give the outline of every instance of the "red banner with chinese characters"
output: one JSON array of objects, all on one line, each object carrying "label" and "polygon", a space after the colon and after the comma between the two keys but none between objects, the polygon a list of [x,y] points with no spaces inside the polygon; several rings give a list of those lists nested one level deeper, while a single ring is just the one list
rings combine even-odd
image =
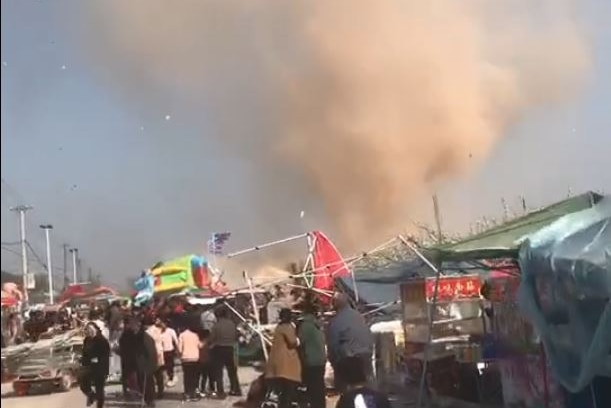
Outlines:
[{"label": "red banner with chinese characters", "polygon": [[[451,277],[442,277],[439,279],[437,301],[449,301],[478,298],[480,295],[481,281],[479,275],[467,275],[469,276]],[[435,283],[435,278],[427,278],[425,285],[425,292],[427,301],[430,302],[434,299]]]}]

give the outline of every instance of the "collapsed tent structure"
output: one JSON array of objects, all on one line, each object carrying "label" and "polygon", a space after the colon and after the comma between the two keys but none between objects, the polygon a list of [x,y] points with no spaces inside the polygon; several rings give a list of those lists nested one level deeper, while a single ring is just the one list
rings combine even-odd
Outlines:
[{"label": "collapsed tent structure", "polygon": [[[227,255],[232,257],[297,239],[308,238],[309,250],[303,272],[281,278],[285,282],[297,278],[305,281],[305,287],[328,297],[336,287],[351,292],[360,304],[384,311],[387,319],[400,317],[404,334],[404,362],[411,376],[420,376],[420,403],[425,394],[447,395],[480,403],[502,403],[507,407],[564,407],[564,395],[591,386],[593,379],[608,372],[604,353],[608,340],[609,292],[598,292],[588,300],[576,298],[577,305],[554,307],[565,311],[550,316],[560,315],[585,331],[594,335],[594,341],[589,344],[582,338],[574,338],[580,343],[565,353],[567,345],[553,343],[562,338],[554,333],[556,323],[540,305],[539,285],[558,286],[561,276],[570,276],[574,280],[593,280],[601,287],[608,288],[610,240],[604,233],[593,234],[595,228],[586,226],[583,213],[599,211],[603,197],[594,193],[587,193],[530,213],[459,242],[424,248],[400,236],[362,255],[344,260],[327,237],[317,231],[261,245]],[[158,292],[160,288],[197,286],[197,279],[193,278],[193,263],[183,258],[179,267],[172,262],[158,265],[139,279],[141,286],[140,294]],[[367,261],[376,252],[394,245],[402,247],[406,256],[381,268]],[[591,271],[592,262],[589,257],[595,241],[598,247],[596,266],[600,272],[574,275],[569,271],[560,272],[560,259]],[[571,233],[544,240],[536,235],[555,224],[572,226]],[[258,315],[254,313],[257,324],[250,327],[265,341]],[[254,286],[245,272],[245,280],[250,293],[263,285]],[[542,261],[547,259],[551,273],[540,270]],[[609,231],[604,221],[598,220],[599,231]],[[562,244],[569,235],[573,241],[569,250]],[[589,243],[584,243],[584,228],[591,233]],[[555,350],[567,359],[553,356]],[[593,399],[600,398],[592,387]],[[571,364],[578,360],[578,368]],[[253,298],[253,310],[257,303]]]},{"label": "collapsed tent structure", "polygon": [[82,283],[80,284],[75,284],[69,285],[61,295],[58,300],[59,303],[72,302],[86,302],[101,297],[113,297],[119,294],[111,288],[88,283]]}]

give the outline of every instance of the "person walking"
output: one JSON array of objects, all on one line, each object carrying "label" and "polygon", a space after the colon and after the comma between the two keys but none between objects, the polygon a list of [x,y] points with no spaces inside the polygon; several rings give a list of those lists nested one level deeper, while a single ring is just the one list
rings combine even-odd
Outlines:
[{"label": "person walking", "polygon": [[237,368],[235,352],[239,335],[236,324],[229,317],[228,311],[226,307],[222,306],[216,309],[215,315],[217,320],[212,329],[210,338],[210,342],[212,346],[211,351],[215,374],[215,388],[219,398],[225,397],[223,378],[223,368],[227,369],[230,385],[230,390],[229,395],[236,396],[241,396],[242,394],[237,373]]},{"label": "person walking", "polygon": [[180,355],[183,371],[183,375],[184,397],[186,401],[192,401],[197,400],[199,396],[196,395],[197,383],[199,376],[199,364],[201,343],[197,331],[196,325],[192,323],[191,326],[181,333],[178,339],[178,350]]},{"label": "person walking", "polygon": [[325,339],[321,324],[316,317],[316,309],[311,302],[307,302],[302,309],[304,313],[300,324],[298,328],[297,334],[300,341],[300,346],[302,366],[302,378],[307,390],[307,397],[310,407],[324,407],[326,402],[324,377],[326,360]]},{"label": "person walking", "polygon": [[214,380],[210,356],[210,346],[209,342],[210,334],[209,330],[202,329],[199,334],[200,342],[198,388],[202,397],[212,396],[216,396],[216,393],[214,389]]},{"label": "person walking", "polygon": [[165,364],[164,357],[164,353],[162,335],[162,326],[163,324],[160,319],[156,319],[151,316],[147,316],[145,319],[145,324],[147,327],[146,332],[154,341],[157,360],[157,369],[154,374],[154,378],[157,392],[157,398],[162,399],[164,395],[165,384],[164,373]]},{"label": "person walking", "polygon": [[348,357],[356,357],[361,359],[363,363],[363,367],[368,381],[372,382],[372,366],[373,336],[362,315],[350,306],[349,299],[344,293],[338,293],[334,298],[334,307],[336,311],[336,315],[330,320],[327,330],[327,348],[329,361],[333,367],[335,374],[335,385],[338,390],[343,390],[346,384],[337,368],[341,360]]},{"label": "person walking", "polygon": [[137,360],[136,360],[138,344],[136,338],[136,332],[134,332],[134,325],[127,316],[124,320],[124,329],[119,339],[118,346],[118,353],[120,357],[121,377],[122,389],[124,397],[128,397],[129,390],[135,390],[135,385],[137,382]]},{"label": "person walking", "polygon": [[107,377],[109,373],[110,349],[110,345],[100,329],[95,323],[89,322],[85,327],[86,336],[83,345],[82,361],[81,359],[82,370],[79,377],[79,385],[80,389],[87,398],[87,406],[91,406],[95,401],[97,404],[97,408],[102,408],[105,400],[104,390]]},{"label": "person walking", "polygon": [[175,366],[176,350],[178,346],[178,338],[176,332],[173,328],[167,326],[166,322],[162,322],[160,327],[162,332],[161,336],[163,351],[164,367],[168,380],[166,384],[169,388],[174,387],[176,383],[175,378]]},{"label": "person walking", "polygon": [[107,325],[103,318],[104,316],[102,312],[98,308],[93,308],[89,313],[89,320],[95,323],[101,332],[104,337],[109,341],[110,336],[109,329]]},{"label": "person walking", "polygon": [[154,378],[155,374],[158,370],[158,354],[155,342],[151,336],[146,332],[139,319],[133,319],[131,323],[133,332],[135,333],[135,356],[138,385],[141,392],[144,403],[149,407],[155,407],[155,382]]},{"label": "person walking", "polygon": [[111,381],[116,381],[120,375],[120,357],[118,353],[119,343],[118,345],[123,329],[123,314],[118,301],[114,301],[107,310],[105,319],[109,332],[109,341],[111,345],[110,376]]},{"label": "person walking", "polygon": [[289,408],[294,400],[296,388],[301,381],[301,365],[298,352],[299,340],[297,336],[290,309],[285,308],[280,310],[279,315],[279,322],[275,330],[272,344],[268,360],[265,371],[265,377],[270,383],[278,395],[279,399],[278,408]]}]

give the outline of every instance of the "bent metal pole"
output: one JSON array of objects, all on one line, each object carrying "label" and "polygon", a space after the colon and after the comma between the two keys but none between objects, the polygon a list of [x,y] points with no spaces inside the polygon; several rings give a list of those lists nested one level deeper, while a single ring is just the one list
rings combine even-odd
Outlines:
[{"label": "bent metal pole", "polygon": [[249,248],[231,253],[227,254],[227,258],[230,258],[259,250],[276,245],[288,242],[307,237],[309,233],[304,233],[297,235],[279,240],[266,243]]}]

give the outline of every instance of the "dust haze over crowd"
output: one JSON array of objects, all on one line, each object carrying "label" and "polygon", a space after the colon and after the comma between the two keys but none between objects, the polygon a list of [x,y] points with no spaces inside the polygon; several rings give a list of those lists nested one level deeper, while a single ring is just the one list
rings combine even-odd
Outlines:
[{"label": "dust haze over crowd", "polygon": [[[363,240],[372,241],[406,226],[408,213],[422,205],[438,184],[467,176],[481,165],[509,128],[535,108],[567,101],[578,91],[589,65],[588,47],[572,14],[571,1],[368,1],[338,0],[321,2],[299,1],[268,1],[135,0],[99,2],[89,8],[90,28],[82,39],[93,61],[105,63],[105,76],[117,91],[143,110],[171,95],[188,107],[180,113],[193,127],[206,126],[221,144],[255,166],[261,183],[253,188],[252,217],[268,217],[288,202],[304,203],[328,227],[344,249],[363,248]],[[179,134],[165,140],[157,139],[150,143],[169,144],[181,140]]]}]

